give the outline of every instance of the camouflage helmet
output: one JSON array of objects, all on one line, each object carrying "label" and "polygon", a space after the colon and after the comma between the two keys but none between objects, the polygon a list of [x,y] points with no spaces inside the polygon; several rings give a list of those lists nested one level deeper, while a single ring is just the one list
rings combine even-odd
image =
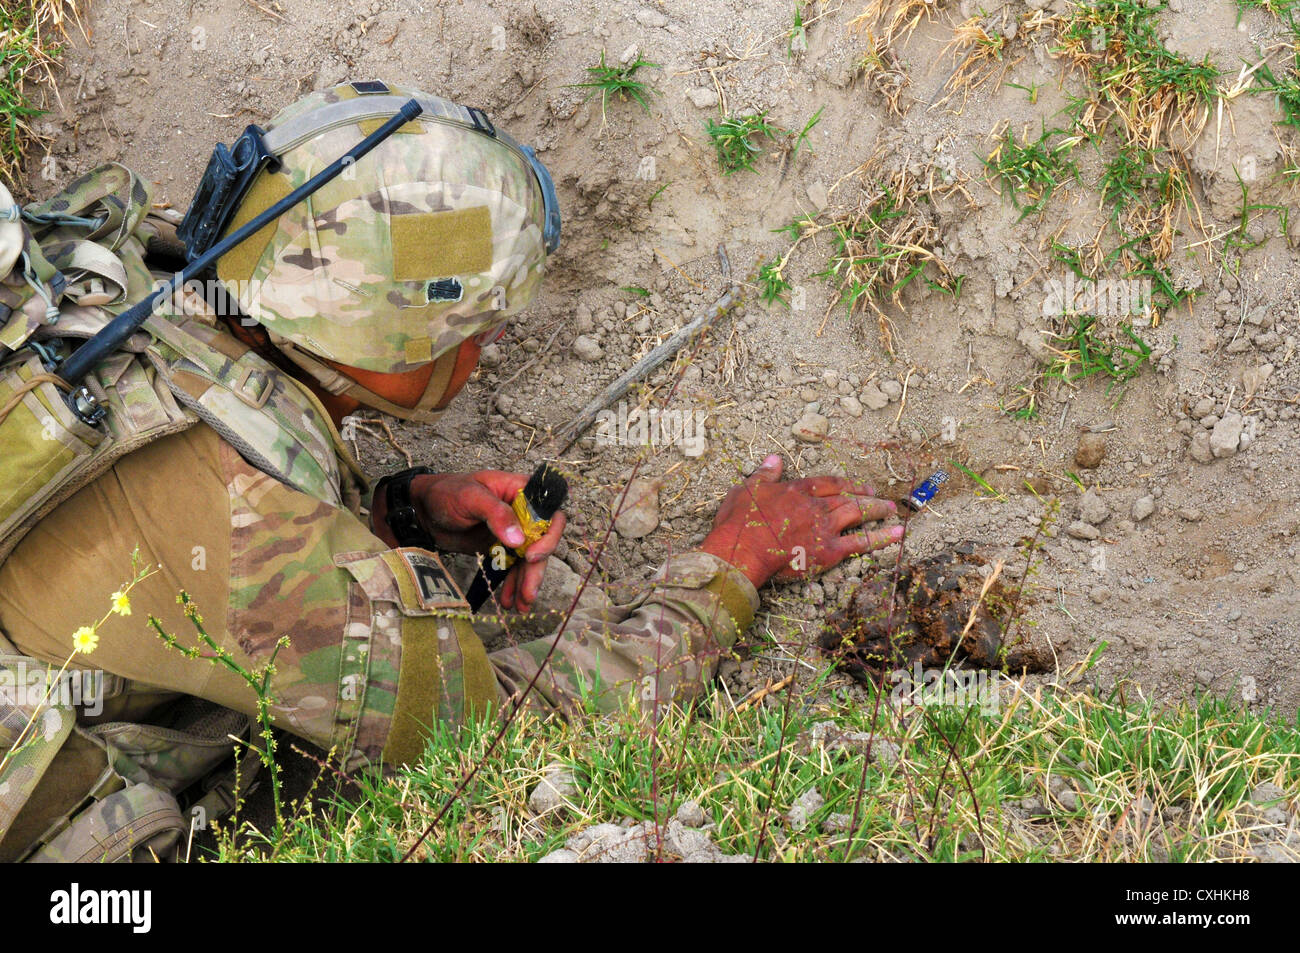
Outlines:
[{"label": "camouflage helmet", "polygon": [[409,373],[452,354],[463,341],[504,323],[531,301],[539,285],[547,253],[558,244],[559,215],[550,178],[531,151],[495,129],[483,113],[420,92],[376,82],[354,82],[315,92],[276,115],[262,134],[270,160],[252,180],[225,228],[228,234],[327,166],[393,115],[408,98],[417,97],[425,111],[337,178],[219,260],[216,273],[247,314],[264,327],[277,347],[331,392],[350,394],[366,404],[406,418],[430,419],[450,371],[435,370],[415,410],[394,405],[361,387],[330,363],[383,374]]}]

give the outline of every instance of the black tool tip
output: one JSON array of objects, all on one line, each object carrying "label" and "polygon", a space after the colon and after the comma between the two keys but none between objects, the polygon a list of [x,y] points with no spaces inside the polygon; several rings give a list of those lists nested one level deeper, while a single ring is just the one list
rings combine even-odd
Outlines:
[{"label": "black tool tip", "polygon": [[566,478],[548,463],[543,463],[536,469],[523,489],[523,496],[539,519],[550,520],[556,512],[562,508],[567,499],[568,487]]}]

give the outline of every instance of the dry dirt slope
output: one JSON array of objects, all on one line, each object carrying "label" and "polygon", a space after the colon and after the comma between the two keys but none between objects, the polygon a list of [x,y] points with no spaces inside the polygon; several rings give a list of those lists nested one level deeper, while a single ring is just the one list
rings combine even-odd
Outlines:
[{"label": "dry dirt slope", "polygon": [[[879,150],[882,168],[964,185],[928,207],[936,251],[964,281],[957,301],[914,281],[892,306],[896,355],[883,351],[873,319],[846,319],[818,272],[832,248],[826,235],[801,243],[785,269],[804,307],[766,309],[752,297],[702,345],[672,406],[709,412],[709,451],[694,459],[671,447],[651,455],[641,472],[665,477],[661,528],[643,540],[615,538],[601,565],[612,575],[630,574],[701,537],[714,503],[742,466],[778,448],[800,472],[836,468],[888,482],[934,460],[957,459],[1007,495],[990,500],[965,479],[916,527],[908,544],[922,554],[967,537],[1019,564],[1011,545],[1037,523],[1050,496],[1063,500],[1063,514],[1035,581],[1034,638],[1050,642],[1064,666],[1110,643],[1095,671],[1105,683],[1125,675],[1160,697],[1208,688],[1292,712],[1300,705],[1297,519],[1296,337],[1300,314],[1294,252],[1273,211],[1257,213],[1247,229],[1258,248],[1224,257],[1222,234],[1242,224],[1234,169],[1253,164],[1251,202],[1295,204],[1280,174],[1291,139],[1270,96],[1237,96],[1187,148],[1198,221],[1182,214],[1168,263],[1177,285],[1198,293],[1143,334],[1161,360],[1122,389],[1091,381],[1045,388],[1037,418],[1017,421],[1000,408],[1039,373],[1048,283],[1068,278],[1047,242],[1087,242],[1107,220],[1096,190],[1108,154],[1087,144],[1075,149],[1079,178],[1065,182],[1040,215],[1021,215],[985,178],[982,165],[1007,121],[1017,136],[1065,123],[1060,110],[1084,91],[1083,76],[1052,55],[1051,32],[1016,28],[1036,15],[1068,14],[1066,2],[983,3],[986,22],[1006,39],[1003,74],[962,99],[939,103],[955,62],[944,51],[956,23],[981,13],[972,3],[941,2],[898,49],[902,116],[856,70],[866,42],[850,25],[860,3],[808,5],[807,52],[789,49],[793,6],[786,2],[443,3],[98,0],[85,18],[90,43],[76,39],[45,127],[59,180],[115,158],[155,179],[159,197],[183,206],[215,140],[227,141],[305,91],[349,78],[383,77],[483,107],[518,138],[535,144],[557,179],[566,216],[565,242],[538,306],[499,346],[453,412],[436,428],[398,431],[419,458],[459,466],[528,466],[544,428],[564,423],[586,398],[722,290],[712,249],[723,241],[742,276],[784,252],[789,241],[770,230],[856,194],[849,173]],[[1255,11],[1238,19],[1230,2],[1172,2],[1159,29],[1169,46],[1231,73],[1280,41],[1276,22]],[[822,108],[807,149],[791,163],[764,155],[755,172],[723,176],[704,136],[704,120],[720,110],[766,109],[780,126],[797,129]],[[578,445],[564,461],[582,474],[567,559],[579,568],[639,450]],[[585,101],[580,83],[603,49],[611,62],[637,54],[661,66],[641,73],[658,91],[647,113],[630,103]],[[853,568],[804,589],[775,592],[767,628],[796,645],[854,579]],[[1208,435],[1225,411],[1244,412],[1246,440],[1207,454]],[[1091,471],[1073,463],[1082,427],[1104,431],[1105,458]],[[812,411],[828,419],[829,440],[815,445],[796,440],[790,426]],[[364,463],[377,473],[399,461],[391,447],[362,437]],[[35,156],[31,186],[38,195],[52,187]],[[1087,509],[1067,470],[1097,490]],[[1139,498],[1154,508],[1136,520]]]}]

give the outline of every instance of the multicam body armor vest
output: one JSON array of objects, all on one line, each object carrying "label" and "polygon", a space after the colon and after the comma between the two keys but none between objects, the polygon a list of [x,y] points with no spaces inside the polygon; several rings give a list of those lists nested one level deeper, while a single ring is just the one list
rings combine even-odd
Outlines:
[{"label": "multicam body armor vest", "polygon": [[[176,214],[153,211],[149,188],[135,173],[111,163],[84,175],[52,199],[21,209],[0,207],[7,239],[0,242],[0,261],[15,259],[0,279],[0,562],[44,515],[135,450],[202,422],[214,428],[255,467],[324,502],[355,508],[365,484],[315,395],[224,331],[207,299],[191,289],[173,299],[171,307],[153,315],[124,348],[99,366],[85,383],[109,413],[97,428],[85,424],[68,408],[55,361],[153,288],[150,264],[183,255],[175,237]],[[230,757],[230,734],[248,730],[247,718],[214,706],[194,713],[187,732],[121,723],[83,727],[65,693],[30,692],[34,672],[47,682],[56,671],[20,653],[0,634],[0,859],[128,859],[132,854],[165,852],[188,827],[174,796]],[[73,738],[105,753],[104,773],[78,809],[46,831],[14,831],[14,822],[60,751]],[[128,686],[109,676],[97,690],[109,698]],[[7,205],[8,194],[0,188],[0,206]]]}]

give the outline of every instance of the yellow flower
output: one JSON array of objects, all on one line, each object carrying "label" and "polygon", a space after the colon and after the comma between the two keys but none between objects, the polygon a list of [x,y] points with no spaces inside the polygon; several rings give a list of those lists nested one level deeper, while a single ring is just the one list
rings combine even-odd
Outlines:
[{"label": "yellow flower", "polygon": [[95,629],[90,626],[82,626],[73,634],[73,641],[74,651],[83,654],[91,654],[98,646],[99,637]]},{"label": "yellow flower", "polygon": [[112,612],[122,616],[127,616],[131,614],[131,606],[129,598],[126,592],[120,590],[111,595]]}]

